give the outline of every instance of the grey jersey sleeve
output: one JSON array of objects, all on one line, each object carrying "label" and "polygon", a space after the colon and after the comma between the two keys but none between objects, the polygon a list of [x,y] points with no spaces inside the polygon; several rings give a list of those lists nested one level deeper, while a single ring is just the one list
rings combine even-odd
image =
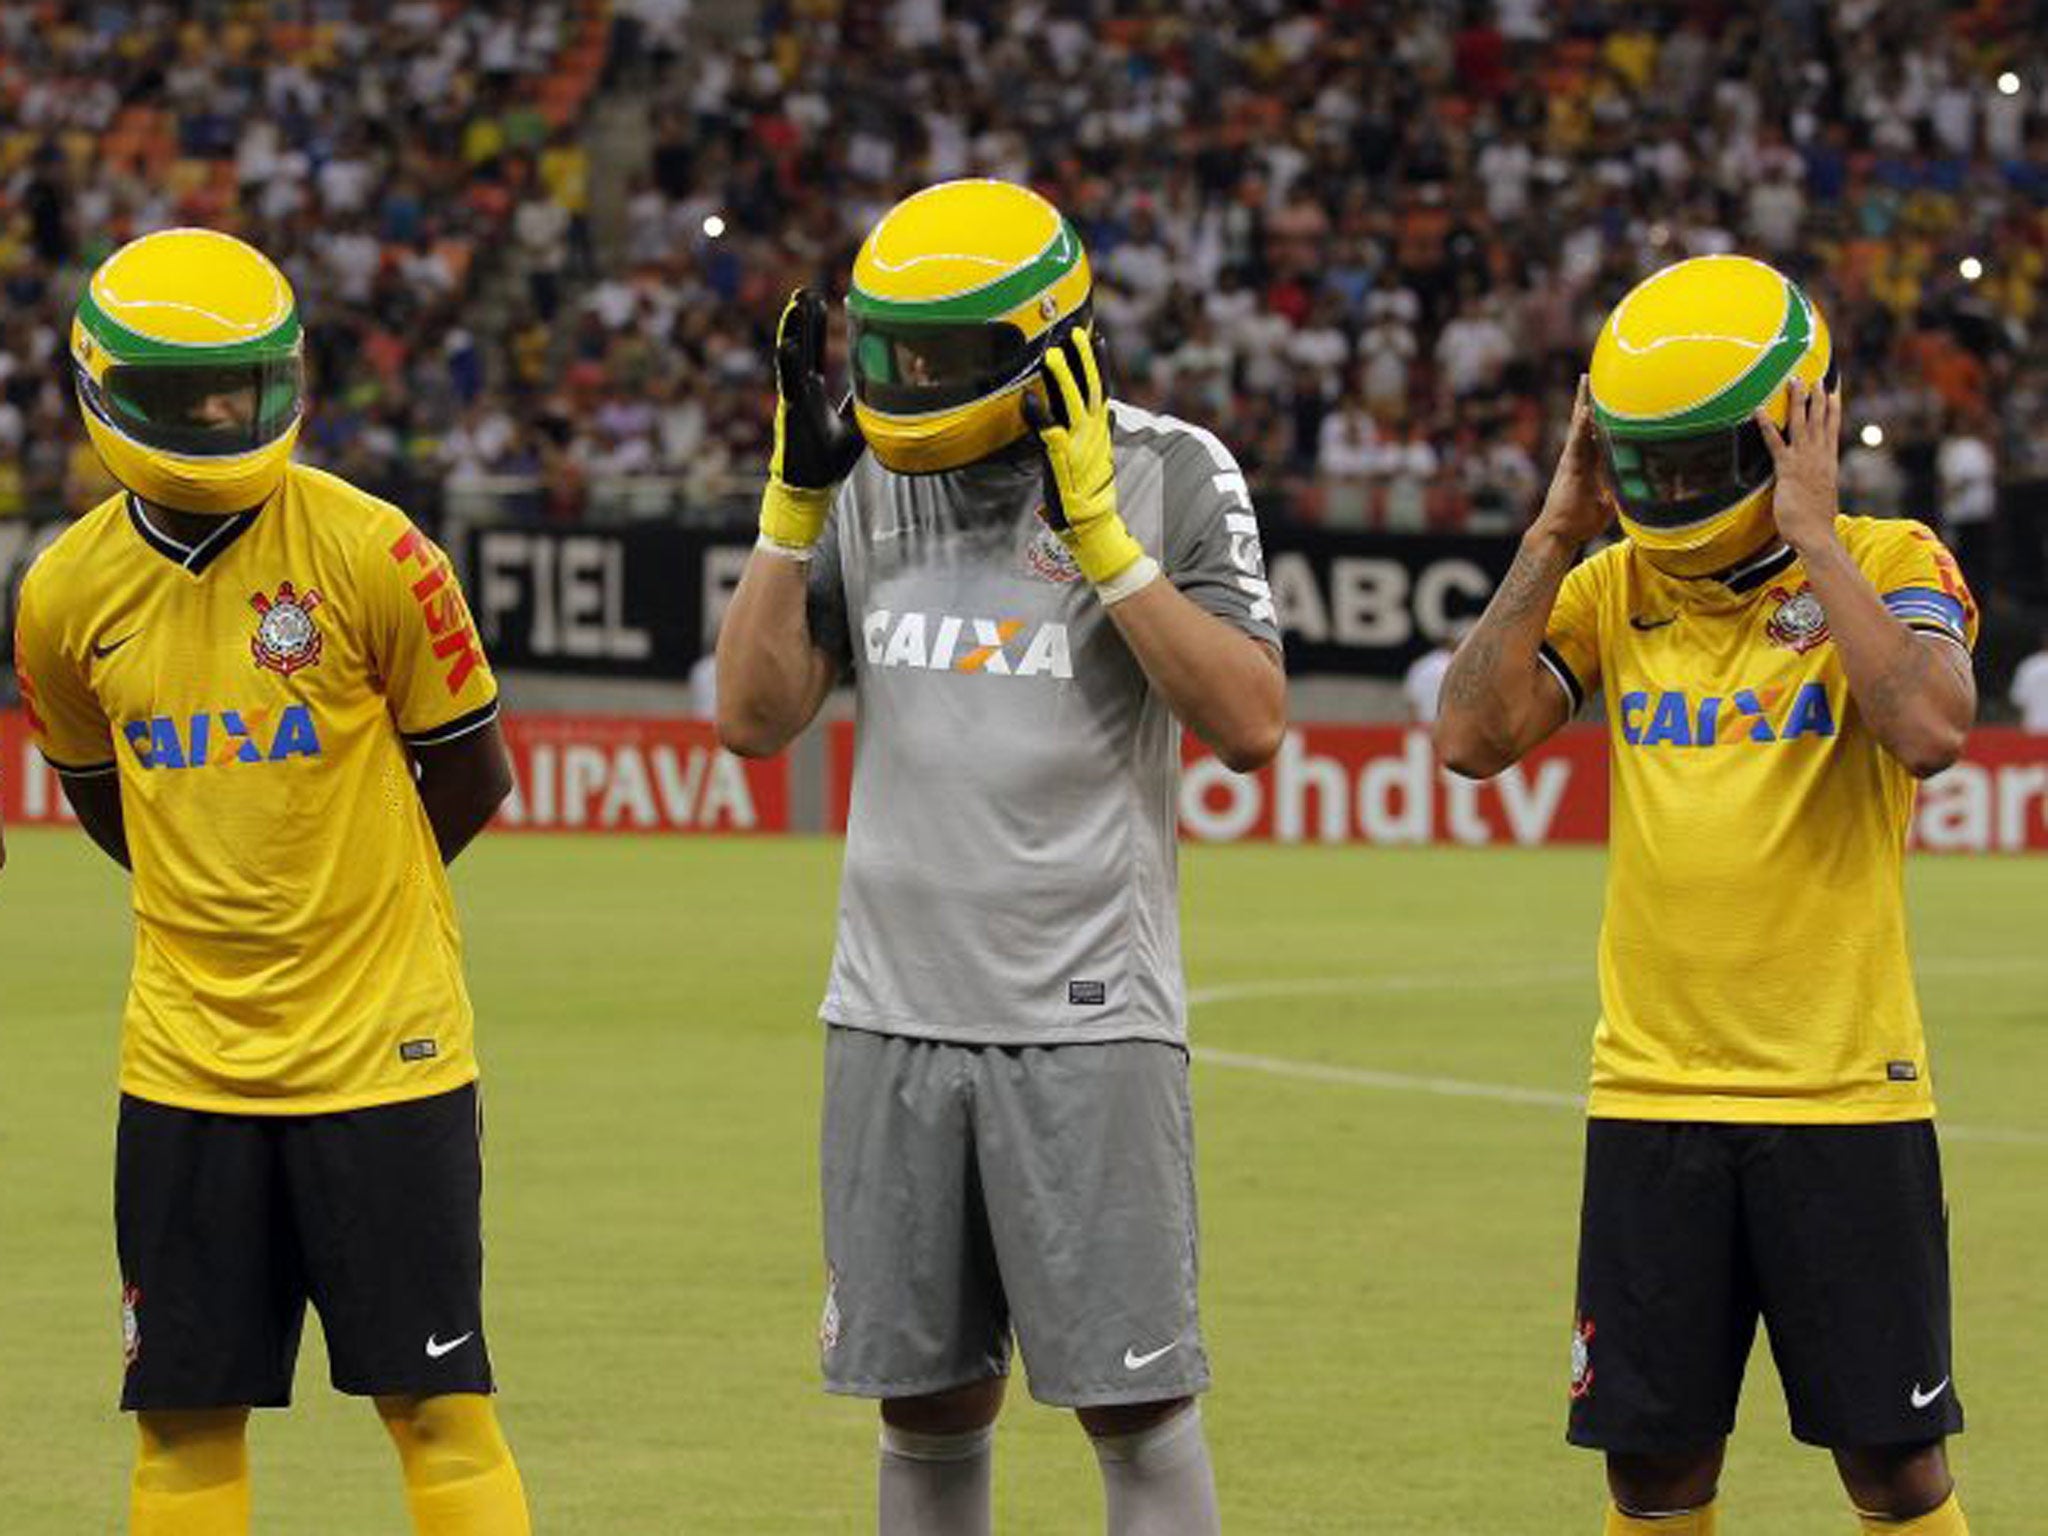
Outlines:
[{"label": "grey jersey sleeve", "polygon": [[848,605],[839,532],[839,517],[848,504],[848,497],[835,497],[835,515],[828,521],[807,569],[806,618],[812,644],[832,658],[842,681],[850,672],[853,660]]},{"label": "grey jersey sleeve", "polygon": [[1212,433],[1178,423],[1163,447],[1162,566],[1173,584],[1198,606],[1278,650],[1283,644],[1265,568],[1258,524],[1244,476],[1227,448]]}]

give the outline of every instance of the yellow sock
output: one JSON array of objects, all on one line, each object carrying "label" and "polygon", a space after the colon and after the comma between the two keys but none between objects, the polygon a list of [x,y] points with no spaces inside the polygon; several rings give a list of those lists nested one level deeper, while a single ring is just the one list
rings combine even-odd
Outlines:
[{"label": "yellow sock", "polygon": [[1859,1512],[1862,1528],[1865,1533],[1876,1533],[1880,1536],[1968,1536],[1968,1528],[1956,1494],[1952,1491],[1948,1498],[1937,1508],[1917,1518],[1905,1521],[1895,1521]]},{"label": "yellow sock", "polygon": [[530,1536],[531,1528],[522,1484],[488,1396],[477,1394],[451,1394],[423,1399],[380,1399],[377,1406],[401,1458],[406,1497],[417,1536]]},{"label": "yellow sock", "polygon": [[1712,1536],[1716,1528],[1716,1503],[1711,1501],[1704,1505],[1685,1511],[1650,1514],[1630,1514],[1613,1505],[1609,1506],[1604,1536]]},{"label": "yellow sock", "polygon": [[250,1526],[250,1489],[246,1445],[247,1409],[141,1413],[138,1417],[141,1444],[131,1483],[130,1536],[247,1536]]}]

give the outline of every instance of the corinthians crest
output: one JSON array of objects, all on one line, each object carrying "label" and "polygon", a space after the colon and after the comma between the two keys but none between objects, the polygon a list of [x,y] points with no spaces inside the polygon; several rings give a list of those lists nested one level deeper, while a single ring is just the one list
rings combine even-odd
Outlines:
[{"label": "corinthians crest", "polygon": [[1766,624],[1767,637],[1775,644],[1803,653],[1827,641],[1829,634],[1826,614],[1820,602],[1808,586],[1802,585],[1796,594],[1774,586],[1767,595],[1777,600],[1778,606]]},{"label": "corinthians crest", "polygon": [[261,618],[250,646],[257,666],[287,677],[318,662],[324,640],[311,615],[322,603],[322,596],[310,588],[301,596],[289,580],[280,585],[274,598],[257,591],[250,601]]}]

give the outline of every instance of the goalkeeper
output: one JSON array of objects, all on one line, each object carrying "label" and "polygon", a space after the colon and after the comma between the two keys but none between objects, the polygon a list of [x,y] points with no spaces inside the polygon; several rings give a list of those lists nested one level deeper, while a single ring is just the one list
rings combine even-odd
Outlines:
[{"label": "goalkeeper", "polygon": [[783,312],[774,355],[780,398],[760,539],[725,621],[718,648],[720,736],[736,752],[774,754],[806,726],[838,679],[852,677],[859,722],[835,955],[821,1013],[828,1026],[822,1166],[828,1275],[820,1345],[828,1390],[881,1399],[879,1515],[883,1536],[952,1536],[989,1531],[991,1439],[1015,1333],[1039,1399],[1075,1409],[1097,1449],[1112,1536],[1217,1531],[1213,1478],[1194,1399],[1210,1379],[1196,1309],[1196,1221],[1175,865],[1179,722],[1242,772],[1269,760],[1285,728],[1279,638],[1246,484],[1227,449],[1206,430],[1109,400],[1091,319],[1089,266],[1073,228],[1040,196],[1000,181],[960,181],[927,188],[888,211],[860,248],[847,301],[854,387],[850,417],[827,400],[823,299],[800,290]]}]

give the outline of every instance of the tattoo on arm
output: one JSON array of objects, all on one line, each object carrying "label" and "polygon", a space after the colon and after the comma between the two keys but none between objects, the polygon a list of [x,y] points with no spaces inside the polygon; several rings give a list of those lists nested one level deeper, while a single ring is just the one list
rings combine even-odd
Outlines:
[{"label": "tattoo on arm", "polygon": [[1459,648],[1443,684],[1448,701],[1461,709],[1478,707],[1493,693],[1504,632],[1526,620],[1541,605],[1547,617],[1546,588],[1552,600],[1561,562],[1525,545],[1518,553],[1475,628]]}]

